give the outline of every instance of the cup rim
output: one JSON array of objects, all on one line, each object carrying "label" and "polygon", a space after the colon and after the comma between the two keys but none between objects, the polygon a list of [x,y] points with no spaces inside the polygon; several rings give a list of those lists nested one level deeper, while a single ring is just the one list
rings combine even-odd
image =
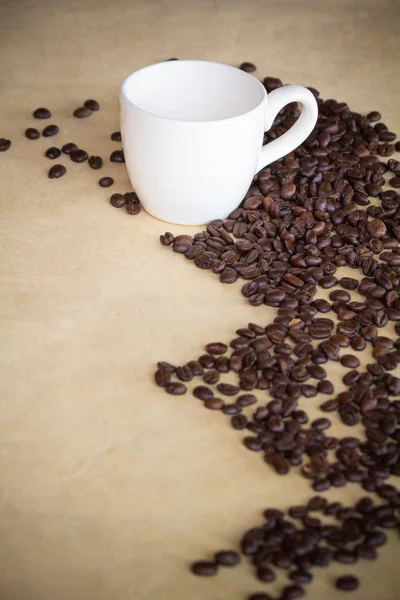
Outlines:
[{"label": "cup rim", "polygon": [[[129,74],[123,81],[120,87],[120,98],[140,112],[151,116],[155,118],[179,123],[196,124],[200,125],[202,124],[223,122],[233,120],[250,114],[259,109],[260,105],[264,102],[267,96],[267,92],[263,84],[253,76],[235,67],[222,63],[218,63],[214,61],[183,59],[179,59],[176,61],[164,61],[145,66]],[[126,89],[130,80],[135,76],[143,71],[152,69],[161,65],[170,66],[177,62],[182,63],[202,63],[216,65],[232,70],[238,71],[244,79],[248,78],[257,84],[261,92],[261,99],[254,107],[249,110],[233,116],[225,117],[218,119],[193,120],[170,117],[160,115],[144,109],[133,102],[129,97]]]}]

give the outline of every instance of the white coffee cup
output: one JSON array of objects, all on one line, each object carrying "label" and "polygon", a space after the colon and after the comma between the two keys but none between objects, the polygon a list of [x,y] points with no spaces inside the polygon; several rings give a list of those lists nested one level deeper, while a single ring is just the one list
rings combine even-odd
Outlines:
[{"label": "white coffee cup", "polygon": [[[254,77],[234,67],[207,61],[176,60],[150,65],[128,76],[122,84],[120,93],[122,138],[126,164],[131,182],[144,208],[152,215],[164,221],[187,225],[204,224],[218,218],[225,218],[240,204],[257,172],[299,146],[310,134],[316,122],[318,112],[316,100],[310,91],[301,86],[289,85],[277,89],[268,94],[262,84]],[[262,148],[263,135],[271,126],[278,112],[290,102],[302,103],[301,115],[290,130]]]}]

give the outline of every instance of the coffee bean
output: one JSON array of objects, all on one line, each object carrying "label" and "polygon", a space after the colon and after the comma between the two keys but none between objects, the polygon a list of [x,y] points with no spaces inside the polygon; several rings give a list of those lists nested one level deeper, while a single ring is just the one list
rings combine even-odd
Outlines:
[{"label": "coffee bean", "polygon": [[238,553],[233,550],[221,550],[214,555],[215,562],[221,566],[231,567],[237,565],[240,561],[240,557]]},{"label": "coffee bean", "polygon": [[56,147],[51,147],[47,149],[45,153],[45,156],[50,159],[54,159],[58,158],[61,155],[61,151]]},{"label": "coffee bean", "polygon": [[78,149],[77,145],[73,143],[68,143],[64,145],[63,144],[61,151],[62,149],[62,152],[68,155],[72,153],[71,152]]},{"label": "coffee bean", "polygon": [[252,394],[243,394],[236,399],[236,402],[238,406],[243,407],[249,406],[256,403],[257,401],[257,397]]},{"label": "coffee bean", "polygon": [[232,417],[231,422],[233,428],[236,429],[240,430],[246,428],[248,421],[247,417],[244,415],[239,414]]},{"label": "coffee bean", "polygon": [[37,108],[33,113],[33,117],[36,119],[47,119],[51,117],[52,116],[50,110],[46,108],[40,107],[41,108]]},{"label": "coffee bean", "polygon": [[207,577],[216,575],[218,569],[218,565],[214,562],[208,561],[199,561],[192,564],[191,569],[192,573],[196,575],[203,576]]},{"label": "coffee bean", "polygon": [[49,125],[44,128],[42,132],[42,135],[45,137],[50,137],[56,135],[58,132],[59,134],[59,128],[58,126],[53,124],[54,125]]},{"label": "coffee bean", "polygon": [[244,71],[248,73],[252,73],[256,71],[256,67],[253,63],[247,62],[245,62],[241,64],[239,68]]},{"label": "coffee bean", "polygon": [[110,160],[111,162],[120,163],[124,163],[125,161],[124,154],[123,150],[116,150],[112,152],[110,156]]},{"label": "coffee bean", "polygon": [[74,116],[77,118],[85,118],[89,117],[92,113],[92,111],[89,107],[85,106],[83,106],[74,110],[73,115]]},{"label": "coffee bean", "polygon": [[345,355],[343,355],[340,360],[341,364],[347,368],[354,369],[360,366],[360,361],[356,356],[349,354]]},{"label": "coffee bean", "polygon": [[0,152],[2,152],[6,151],[10,148],[11,144],[11,141],[8,139],[4,138],[0,138]]},{"label": "coffee bean", "polygon": [[88,162],[88,163],[91,168],[96,170],[101,168],[103,164],[103,161],[101,157],[92,155],[92,156],[89,157]]},{"label": "coffee bean", "polygon": [[[393,187],[396,188],[400,188],[400,176],[395,176],[389,180],[389,184]],[[378,236],[381,237],[383,236]],[[376,237],[378,237],[377,235]]]},{"label": "coffee bean", "polygon": [[84,102],[84,106],[88,108],[92,111],[97,111],[100,109],[100,105],[99,104],[96,100],[92,99],[89,99]]},{"label": "coffee bean", "polygon": [[207,408],[211,410],[221,410],[224,406],[224,402],[222,399],[213,397],[215,398],[210,398],[205,400],[204,405]]},{"label": "coffee bean", "polygon": [[119,208],[123,207],[126,203],[126,199],[125,199],[124,195],[123,195],[119,193],[114,193],[110,198],[110,204],[115,207]]},{"label": "coffee bean", "polygon": [[359,284],[358,280],[353,278],[347,277],[342,277],[338,282],[341,286],[347,290],[356,290]]},{"label": "coffee bean", "polygon": [[69,153],[70,158],[73,162],[80,163],[84,162],[88,159],[88,155],[86,151],[82,149],[77,149],[75,150],[71,150]]},{"label": "coffee bean", "polygon": [[121,132],[119,131],[117,131],[111,134],[111,140],[120,142],[122,138],[121,137]]},{"label": "coffee bean", "polygon": [[40,137],[40,133],[37,129],[33,128],[29,128],[25,130],[25,137],[30,140],[35,140],[39,138]]},{"label": "coffee bean", "polygon": [[214,342],[206,345],[205,349],[209,354],[216,355],[220,355],[226,353],[229,347],[225,344],[220,342]]},{"label": "coffee bean", "polygon": [[351,591],[357,589],[359,586],[359,581],[355,576],[349,575],[345,575],[338,578],[337,577],[336,583],[336,587],[341,590],[347,591]]},{"label": "coffee bean", "polygon": [[186,386],[182,383],[176,382],[170,382],[172,383],[167,383],[165,387],[166,392],[172,395],[180,395],[185,394],[187,390]]},{"label": "coffee bean", "polygon": [[210,399],[214,396],[213,391],[209,388],[205,386],[198,386],[194,388],[193,393],[195,397],[204,401]]},{"label": "coffee bean", "polygon": [[282,600],[294,600],[302,597],[306,594],[304,590],[301,586],[297,585],[292,585],[285,587],[281,596]]},{"label": "coffee bean", "polygon": [[384,223],[381,219],[371,219],[373,220],[367,222],[366,227],[366,229],[369,234],[372,238],[381,238],[385,236],[387,231],[386,225]]},{"label": "coffee bean", "polygon": [[109,187],[114,184],[114,179],[111,177],[106,177],[108,176],[100,178],[98,182],[101,187]]},{"label": "coffee bean", "polygon": [[51,179],[54,178],[59,178],[61,177],[66,173],[66,169],[63,165],[59,164],[54,164],[50,169],[48,173],[48,177]]},{"label": "coffee bean", "polygon": [[222,394],[230,396],[237,394],[240,390],[241,389],[237,386],[230,384],[222,383],[217,384],[217,388]]}]

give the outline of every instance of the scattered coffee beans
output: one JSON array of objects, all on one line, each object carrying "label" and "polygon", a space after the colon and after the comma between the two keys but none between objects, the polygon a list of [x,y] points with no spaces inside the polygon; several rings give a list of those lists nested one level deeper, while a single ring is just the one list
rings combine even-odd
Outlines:
[{"label": "scattered coffee beans", "polygon": [[103,161],[101,157],[92,155],[92,156],[89,157],[88,162],[89,166],[93,169],[97,170],[101,168],[103,164]]},{"label": "scattered coffee beans", "polygon": [[53,124],[54,125],[49,125],[44,128],[42,132],[42,135],[45,137],[50,137],[56,135],[59,131],[59,130],[58,126]]},{"label": "scattered coffee beans", "polygon": [[61,155],[61,151],[56,147],[51,147],[47,149],[45,153],[45,156],[50,159],[54,159],[58,158]]},{"label": "scattered coffee beans", "polygon": [[106,176],[101,178],[100,178],[98,183],[101,187],[105,187],[106,188],[112,186],[114,182],[114,179],[111,177]]},{"label": "scattered coffee beans", "polygon": [[117,131],[111,134],[111,140],[120,142],[122,138],[121,136],[121,132],[119,131]]},{"label": "scattered coffee beans", "polygon": [[50,110],[46,108],[40,107],[41,108],[37,108],[33,113],[33,117],[36,119],[47,119],[51,117],[52,116]]},{"label": "scattered coffee beans", "polygon": [[70,158],[73,162],[80,163],[84,162],[84,161],[88,160],[88,155],[86,151],[78,148],[79,149],[71,150],[69,153]]},{"label": "scattered coffee beans", "polygon": [[124,206],[126,202],[125,196],[119,193],[115,193],[110,197],[110,201],[111,205],[117,208],[120,208]]},{"label": "scattered coffee beans", "polygon": [[256,71],[256,67],[253,63],[247,62],[245,62],[241,64],[239,68],[244,71],[248,73],[252,73]]},{"label": "scattered coffee beans", "polygon": [[78,118],[85,118],[89,117],[92,113],[92,111],[89,107],[85,106],[83,106],[74,110],[73,115]]},{"label": "scattered coffee beans", "polygon": [[110,161],[113,162],[119,163],[123,163],[125,162],[123,150],[115,150],[117,151],[113,151],[110,156]]},{"label": "scattered coffee beans", "polygon": [[356,589],[359,587],[359,583],[358,579],[354,576],[350,575],[340,576],[336,581],[336,587],[341,590],[347,591],[351,591]]},{"label": "scattered coffee beans", "polygon": [[100,109],[100,105],[99,104],[96,100],[92,99],[89,99],[84,102],[84,106],[88,108],[92,111],[97,111]]},{"label": "scattered coffee beans", "polygon": [[66,144],[62,146],[62,152],[68,155],[70,155],[72,151],[78,150],[78,146],[75,144],[71,142],[70,143],[66,143]]}]

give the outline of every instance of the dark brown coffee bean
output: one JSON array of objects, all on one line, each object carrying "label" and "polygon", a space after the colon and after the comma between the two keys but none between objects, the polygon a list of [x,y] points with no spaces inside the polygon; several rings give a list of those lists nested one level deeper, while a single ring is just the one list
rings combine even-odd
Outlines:
[{"label": "dark brown coffee bean", "polygon": [[45,153],[45,156],[50,159],[54,159],[58,158],[61,155],[61,151],[56,147],[51,147],[47,149]]},{"label": "dark brown coffee bean", "polygon": [[366,229],[369,235],[374,238],[381,238],[385,236],[387,232],[387,229],[385,223],[380,219],[371,219],[373,220],[367,222],[366,227]]},{"label": "dark brown coffee bean", "polygon": [[40,137],[40,133],[37,129],[33,128],[29,128],[25,130],[25,137],[30,140],[35,140],[39,138]]},{"label": "dark brown coffee bean", "polygon": [[334,392],[334,388],[332,383],[328,380],[323,380],[318,382],[317,387],[318,392],[326,394],[331,394]]},{"label": "dark brown coffee bean", "polygon": [[56,135],[58,132],[59,134],[59,128],[58,126],[53,124],[54,125],[49,125],[44,128],[42,132],[42,135],[45,137],[50,137]]},{"label": "dark brown coffee bean", "polygon": [[2,152],[6,151],[10,148],[11,144],[11,140],[4,138],[0,138],[0,152]]},{"label": "dark brown coffee bean", "polygon": [[101,187],[105,187],[106,188],[112,186],[114,182],[114,179],[111,177],[106,177],[108,176],[100,178],[98,182]]},{"label": "dark brown coffee bean", "polygon": [[332,275],[328,275],[323,277],[319,280],[319,284],[322,288],[327,289],[328,289],[336,285],[338,281],[336,277]]},{"label": "dark brown coffee bean", "polygon": [[281,596],[282,600],[294,600],[302,597],[306,594],[304,590],[301,586],[297,585],[292,585],[285,587]]},{"label": "dark brown coffee bean", "polygon": [[285,458],[281,456],[277,456],[272,460],[272,465],[277,473],[281,475],[285,475],[289,473],[290,469],[290,465],[289,461]]},{"label": "dark brown coffee bean", "polygon": [[357,554],[349,550],[341,549],[335,553],[334,557],[337,562],[339,562],[347,564],[351,564],[356,563],[358,559]]},{"label": "dark brown coffee bean", "polygon": [[257,569],[256,576],[260,581],[261,581],[265,583],[270,583],[276,579],[276,576],[274,572],[270,567],[265,566],[261,566]]},{"label": "dark brown coffee bean", "polygon": [[231,384],[222,383],[218,383],[217,388],[220,392],[221,393],[225,395],[232,396],[238,393],[239,393],[240,389],[239,387]]},{"label": "dark brown coffee bean", "polygon": [[389,180],[389,185],[390,185],[395,188],[400,188],[400,176],[395,176]]},{"label": "dark brown coffee bean", "polygon": [[243,394],[236,399],[236,403],[241,407],[244,407],[249,406],[256,403],[257,401],[257,397],[252,394]]},{"label": "dark brown coffee bean", "polygon": [[47,119],[51,117],[52,116],[50,110],[46,108],[40,107],[41,108],[37,108],[33,113],[33,117],[36,119]]},{"label": "dark brown coffee bean", "polygon": [[73,162],[80,163],[84,162],[88,159],[88,155],[86,151],[82,149],[78,149],[76,150],[72,150],[69,154],[70,158]]},{"label": "dark brown coffee bean", "polygon": [[89,117],[92,113],[92,111],[89,107],[85,106],[83,106],[74,110],[73,115],[74,116],[77,118],[85,118]]},{"label": "dark brown coffee bean", "polygon": [[230,415],[235,415],[239,414],[242,410],[242,408],[238,405],[234,403],[230,403],[232,404],[227,404],[222,408],[222,412],[225,414]]},{"label": "dark brown coffee bean", "polygon": [[115,141],[120,142],[122,138],[121,136],[121,132],[120,131],[116,131],[111,134],[111,140]]},{"label": "dark brown coffee bean", "polygon": [[230,284],[234,283],[238,278],[239,276],[236,270],[230,267],[226,267],[221,273],[220,275],[220,279],[221,283],[225,283]]},{"label": "dark brown coffee bean", "polygon": [[204,401],[210,399],[214,396],[212,389],[205,386],[196,386],[193,391],[193,395],[197,398]]},{"label": "dark brown coffee bean", "polygon": [[162,369],[158,369],[155,373],[155,380],[156,384],[160,387],[165,387],[169,382],[170,384],[171,375],[171,371]]},{"label": "dark brown coffee bean", "polygon": [[166,392],[172,395],[180,395],[185,394],[187,390],[186,386],[182,383],[176,382],[172,382],[167,384],[166,384],[165,388]]},{"label": "dark brown coffee bean", "polygon": [[93,169],[96,170],[101,168],[103,164],[103,161],[101,157],[92,155],[92,156],[89,157],[88,162],[89,166]]},{"label": "dark brown coffee bean", "polygon": [[183,366],[177,367],[176,372],[177,377],[182,381],[187,382],[192,380],[193,378],[193,373],[189,366],[185,365],[187,366]]},{"label": "dark brown coffee bean", "polygon": [[125,161],[124,154],[123,150],[116,150],[112,152],[110,156],[110,160],[111,162],[120,163],[124,163]]},{"label": "dark brown coffee bean", "polygon": [[221,410],[224,406],[224,402],[223,400],[219,398],[214,397],[205,400],[204,405],[207,408],[211,410]]},{"label": "dark brown coffee bean", "polygon": [[221,342],[214,342],[206,345],[205,349],[209,354],[216,355],[220,355],[226,353],[228,349],[227,345]]},{"label": "dark brown coffee bean", "polygon": [[59,178],[61,177],[66,173],[66,169],[63,165],[59,164],[54,164],[50,169],[48,173],[48,177],[51,179],[54,178]]},{"label": "dark brown coffee bean", "polygon": [[221,550],[214,555],[215,562],[221,566],[229,567],[236,566],[240,561],[240,556],[236,551],[232,550]]},{"label": "dark brown coffee bean", "polygon": [[207,577],[216,575],[218,569],[218,565],[214,562],[210,561],[199,561],[192,564],[191,569],[192,573],[199,576],[205,576]]},{"label": "dark brown coffee bean", "polygon": [[130,200],[128,200],[125,205],[126,211],[131,215],[136,215],[141,211],[141,207],[139,203],[133,202]]},{"label": "dark brown coffee bean", "polygon": [[247,417],[244,415],[238,414],[240,415],[234,415],[231,420],[232,427],[235,429],[241,430],[247,427],[248,421]]},{"label": "dark brown coffee bean", "polygon": [[100,109],[100,105],[99,104],[96,100],[92,99],[89,99],[84,102],[84,106],[88,108],[92,111],[97,111]]},{"label": "dark brown coffee bean", "polygon": [[309,501],[307,506],[308,510],[313,511],[321,511],[325,509],[327,505],[327,501],[324,497],[320,496],[313,496]]},{"label": "dark brown coffee bean", "polygon": [[348,277],[342,277],[338,282],[341,286],[347,290],[356,290],[359,284],[358,280]]},{"label": "dark brown coffee bean", "polygon": [[374,547],[369,545],[365,543],[361,543],[357,545],[356,545],[354,549],[357,554],[357,557],[371,560],[375,560],[377,557],[377,553]]},{"label": "dark brown coffee bean", "polygon": [[349,354],[345,355],[343,355],[340,360],[340,363],[347,368],[354,369],[360,366],[360,361],[356,356]]},{"label": "dark brown coffee bean", "polygon": [[338,578],[337,577],[336,583],[336,587],[341,590],[347,591],[351,591],[357,589],[359,586],[359,581],[355,576],[349,575],[345,575]]},{"label": "dark brown coffee bean", "polygon": [[68,155],[73,151],[78,149],[77,145],[73,143],[68,143],[64,145],[63,144],[61,151],[62,149],[62,152]]},{"label": "dark brown coffee bean", "polygon": [[245,62],[241,64],[239,68],[244,71],[248,73],[252,73],[256,71],[256,67],[253,63],[247,62]]},{"label": "dark brown coffee bean", "polygon": [[125,196],[119,193],[114,193],[110,198],[110,204],[116,208],[120,208],[124,206],[126,202]]}]

